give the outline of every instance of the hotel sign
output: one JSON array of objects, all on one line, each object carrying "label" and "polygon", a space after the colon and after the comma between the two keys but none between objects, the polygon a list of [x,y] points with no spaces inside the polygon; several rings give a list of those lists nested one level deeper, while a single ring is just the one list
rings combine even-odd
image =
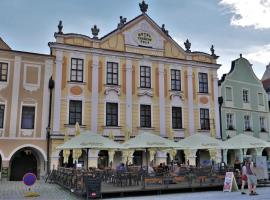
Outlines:
[{"label": "hotel sign", "polygon": [[136,42],[139,46],[152,47],[155,41],[155,37],[150,33],[146,31],[144,31],[138,30],[140,31],[136,31],[134,35],[134,38]]}]

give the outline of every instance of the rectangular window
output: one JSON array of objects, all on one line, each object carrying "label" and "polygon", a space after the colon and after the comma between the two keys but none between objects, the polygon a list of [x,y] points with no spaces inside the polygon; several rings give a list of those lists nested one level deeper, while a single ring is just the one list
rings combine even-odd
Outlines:
[{"label": "rectangular window", "polygon": [[110,62],[108,62],[107,65],[107,84],[110,85],[118,85],[118,63]]},{"label": "rectangular window", "polygon": [[233,121],[233,114],[229,113],[226,114],[227,128],[229,130],[234,130]]},{"label": "rectangular window", "polygon": [[263,94],[262,93],[258,93],[258,97],[259,105],[263,106],[264,105]]},{"label": "rectangular window", "polygon": [[201,107],[200,112],[200,120],[201,130],[210,130],[210,124],[209,113],[209,109],[202,109]]},{"label": "rectangular window", "polygon": [[232,88],[230,87],[226,87],[226,101],[232,101]]},{"label": "rectangular window", "polygon": [[21,125],[21,129],[34,129],[35,123],[35,107],[33,106],[23,106],[22,109],[22,114]]},{"label": "rectangular window", "polygon": [[206,73],[199,73],[199,93],[208,93],[208,74]]},{"label": "rectangular window", "polygon": [[148,66],[141,66],[140,69],[140,87],[143,88],[151,88],[151,68]]},{"label": "rectangular window", "polygon": [[0,105],[0,128],[3,128],[4,124],[4,119],[5,105]]},{"label": "rectangular window", "polygon": [[69,124],[71,125],[75,125],[77,121],[80,124],[78,125],[82,125],[82,101],[78,100],[70,100],[69,105]]},{"label": "rectangular window", "polygon": [[140,127],[152,128],[151,127],[151,106],[149,105],[140,105]]},{"label": "rectangular window", "polygon": [[175,129],[182,129],[182,108],[180,107],[172,107],[172,128]]},{"label": "rectangular window", "polygon": [[8,73],[8,63],[6,63],[0,62],[0,81],[6,82],[7,81]]},{"label": "rectangular window", "polygon": [[248,103],[249,101],[248,90],[244,89],[243,90],[243,101],[244,103]]},{"label": "rectangular window", "polygon": [[244,118],[244,125],[245,131],[251,131],[250,120],[250,116],[249,115],[245,115]]},{"label": "rectangular window", "polygon": [[106,106],[106,126],[118,126],[118,104],[116,103],[107,103]]},{"label": "rectangular window", "polygon": [[83,82],[83,59],[72,58],[71,61],[71,69],[70,80],[76,82]]},{"label": "rectangular window", "polygon": [[265,117],[260,117],[260,124],[261,132],[266,132],[265,119]]},{"label": "rectangular window", "polygon": [[180,70],[171,69],[171,90],[177,91],[181,91],[181,74]]}]

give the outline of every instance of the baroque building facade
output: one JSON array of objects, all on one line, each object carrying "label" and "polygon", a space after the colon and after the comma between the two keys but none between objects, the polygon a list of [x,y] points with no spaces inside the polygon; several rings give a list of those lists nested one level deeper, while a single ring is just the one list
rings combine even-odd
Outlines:
[{"label": "baroque building facade", "polygon": [[[269,139],[269,111],[268,98],[261,81],[256,76],[249,61],[240,54],[240,58],[232,61],[231,69],[228,74],[224,74],[219,83],[220,98],[219,101],[221,107],[220,111],[221,117],[222,139],[225,140],[239,134],[249,135],[268,141]],[[243,159],[243,155],[264,155],[268,157],[270,156],[269,148],[263,149],[244,149],[244,153],[239,150],[224,150],[224,159],[228,164],[232,164],[236,158]]]},{"label": "baroque building facade", "polygon": [[[141,8],[142,14],[128,22],[122,16],[116,29],[102,37],[98,38],[99,30],[96,25],[91,29],[93,37],[72,33],[63,33],[63,23],[59,22],[58,31],[55,35],[56,42],[49,42],[50,51],[55,58],[55,63],[53,67],[53,78],[55,82],[55,88],[53,98],[53,108],[51,138],[51,167],[56,167],[59,162],[60,151],[56,147],[63,143],[64,133],[74,136],[74,126],[77,121],[80,125],[81,130],[89,130],[107,136],[112,132],[116,141],[123,141],[127,131],[132,138],[141,132],[148,131],[166,138],[170,135],[177,140],[199,132],[220,139],[220,126],[218,100],[218,82],[217,71],[220,65],[216,63],[218,56],[215,55],[213,45],[210,54],[202,52],[191,51],[189,40],[185,42],[185,50],[175,42],[169,34],[164,25],[158,26],[146,13],[147,9]],[[89,166],[98,166],[99,151],[89,151]],[[161,151],[156,153],[156,162],[163,162],[167,155]],[[190,162],[195,162],[196,151],[192,151],[188,158]]]},{"label": "baroque building facade", "polygon": [[31,171],[39,176],[46,173],[47,149],[46,129],[48,125],[49,97],[48,81],[52,75],[54,57],[48,55],[12,50],[0,37],[0,175],[11,180],[21,180],[24,173]]}]

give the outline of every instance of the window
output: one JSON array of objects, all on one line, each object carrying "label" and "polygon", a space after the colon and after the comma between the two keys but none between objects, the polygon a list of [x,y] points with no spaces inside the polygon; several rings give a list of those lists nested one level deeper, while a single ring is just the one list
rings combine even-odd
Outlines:
[{"label": "window", "polygon": [[201,130],[210,130],[210,124],[209,113],[209,109],[202,109],[201,107],[200,112],[200,120]]},{"label": "window", "polygon": [[172,128],[175,129],[182,129],[182,108],[180,107],[172,107]]},{"label": "window", "polygon": [[141,66],[140,69],[140,87],[143,88],[151,88],[151,68],[148,66]]},{"label": "window", "polygon": [[106,106],[106,126],[118,126],[118,104],[116,103],[107,103]]},{"label": "window", "polygon": [[107,84],[110,85],[118,85],[118,63],[108,62],[107,65]]},{"label": "window", "polygon": [[33,106],[24,106],[22,107],[22,111],[21,128],[24,129],[34,129],[35,121],[35,107]]},{"label": "window", "polygon": [[199,92],[202,93],[208,93],[208,77],[207,73],[199,73]]},{"label": "window", "polygon": [[69,124],[71,125],[75,125],[77,121],[80,124],[78,125],[82,125],[82,101],[78,100],[70,100],[69,105]]},{"label": "window", "polygon": [[71,61],[71,81],[79,82],[83,82],[83,59],[72,58]]},{"label": "window", "polygon": [[8,73],[8,63],[6,63],[0,62],[0,81],[6,82],[7,81]]},{"label": "window", "polygon": [[260,126],[261,132],[266,132],[265,119],[265,117],[260,117]]},{"label": "window", "polygon": [[244,103],[248,103],[249,102],[248,91],[249,90],[243,89],[243,101]]},{"label": "window", "polygon": [[151,106],[149,105],[140,105],[140,127],[152,128],[151,127]]},{"label": "window", "polygon": [[233,121],[233,114],[232,113],[228,113],[226,114],[227,128],[229,130],[234,130]]},{"label": "window", "polygon": [[232,88],[230,87],[226,87],[226,101],[232,101]]},{"label": "window", "polygon": [[250,116],[249,115],[245,115],[244,118],[244,125],[245,131],[251,131],[250,120]]},{"label": "window", "polygon": [[5,105],[0,105],[0,128],[3,128],[4,124],[4,117]]},{"label": "window", "polygon": [[178,70],[172,69],[171,72],[171,90],[177,91],[181,91],[181,74],[180,70]]},{"label": "window", "polygon": [[258,97],[259,105],[263,106],[264,105],[263,94],[262,93],[258,93]]}]

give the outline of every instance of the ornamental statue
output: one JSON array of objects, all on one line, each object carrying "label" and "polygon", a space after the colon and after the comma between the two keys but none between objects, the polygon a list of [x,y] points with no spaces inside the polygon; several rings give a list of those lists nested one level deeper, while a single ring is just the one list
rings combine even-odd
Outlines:
[{"label": "ornamental statue", "polygon": [[60,19],[58,26],[58,34],[63,34],[62,30],[63,28],[62,21]]},{"label": "ornamental statue", "polygon": [[170,34],[167,32],[169,31],[165,29],[165,23],[164,25],[163,23],[161,28],[163,32],[167,35]]},{"label": "ornamental statue", "polygon": [[148,8],[148,4],[146,4],[144,0],[141,2],[143,3],[139,3],[140,9],[142,13],[146,13]]},{"label": "ornamental statue", "polygon": [[95,24],[93,28],[91,28],[91,29],[93,37],[93,39],[98,39],[98,37],[97,37],[100,30],[99,31],[99,27],[98,29],[96,25]]},{"label": "ornamental statue", "polygon": [[186,48],[186,52],[191,52],[190,47],[191,49],[191,44],[187,38],[186,42],[184,42],[185,48]]},{"label": "ornamental statue", "polygon": [[118,24],[118,28],[121,29],[124,25],[126,22],[126,18],[123,18],[121,15],[120,17],[120,22]]}]

